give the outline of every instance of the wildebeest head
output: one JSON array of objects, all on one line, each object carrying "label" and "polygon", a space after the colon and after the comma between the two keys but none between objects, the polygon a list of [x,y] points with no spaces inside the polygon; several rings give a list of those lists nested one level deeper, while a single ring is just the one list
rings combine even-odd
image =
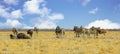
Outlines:
[{"label": "wildebeest head", "polygon": [[15,39],[15,36],[11,34],[10,35],[10,39]]},{"label": "wildebeest head", "polygon": [[27,32],[27,34],[28,34],[32,37],[33,32],[30,28]]},{"label": "wildebeest head", "polygon": [[27,34],[32,34],[33,32],[33,31],[29,29],[27,32]]}]

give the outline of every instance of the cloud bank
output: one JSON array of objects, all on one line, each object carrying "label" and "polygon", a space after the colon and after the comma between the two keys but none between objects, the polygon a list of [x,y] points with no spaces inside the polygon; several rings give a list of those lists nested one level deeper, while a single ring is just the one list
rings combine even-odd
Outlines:
[{"label": "cloud bank", "polygon": [[102,28],[107,29],[120,29],[120,24],[113,22],[108,19],[103,19],[105,20],[97,20],[90,23],[85,27],[87,28],[91,28],[93,26]]},{"label": "cloud bank", "polygon": [[[63,20],[64,19],[64,15],[61,13],[52,12],[52,11],[51,9],[46,7],[46,3],[47,4],[45,0],[28,0],[23,3],[25,4],[19,4],[23,7],[18,9],[13,9],[15,8],[10,5],[18,6],[16,5],[18,5],[20,0],[12,0],[6,1],[8,0],[3,0],[3,1],[5,4],[11,6],[9,7],[4,6],[6,5],[1,5],[0,3],[0,17],[4,18],[6,21],[4,22],[0,22],[0,27],[5,28],[10,28],[14,27],[21,28],[31,28],[35,27],[47,29],[51,29],[56,27],[57,26],[57,22],[60,20]],[[23,15],[24,16],[29,16],[32,15],[39,15],[34,17],[30,20],[35,23],[32,23],[35,25],[31,26],[30,26],[21,21],[20,20],[20,19],[24,19]],[[37,19],[39,20],[36,20]]]}]

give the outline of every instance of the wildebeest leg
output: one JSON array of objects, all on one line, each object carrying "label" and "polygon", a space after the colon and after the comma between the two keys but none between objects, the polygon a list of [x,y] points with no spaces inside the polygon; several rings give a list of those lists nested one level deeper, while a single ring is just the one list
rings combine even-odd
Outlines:
[{"label": "wildebeest leg", "polygon": [[31,36],[32,38],[32,34],[28,34]]}]

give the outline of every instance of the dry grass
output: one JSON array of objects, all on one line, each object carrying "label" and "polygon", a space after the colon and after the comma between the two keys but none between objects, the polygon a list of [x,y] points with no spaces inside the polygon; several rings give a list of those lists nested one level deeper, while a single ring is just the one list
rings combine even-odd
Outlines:
[{"label": "dry grass", "polygon": [[[0,54],[119,54],[120,52],[120,31],[108,31],[108,34],[107,32],[106,36],[101,35],[100,34],[98,39],[90,38],[80,37],[82,38],[77,38],[73,37],[75,36],[74,32],[70,31],[66,31],[66,34],[64,38],[59,39],[55,38],[55,33],[51,31],[47,32],[49,31],[40,31],[38,35],[38,37],[34,32],[32,39],[11,39],[9,38],[9,34],[13,33],[10,31],[0,31]],[[27,32],[24,31],[19,31],[25,33]],[[90,36],[93,37],[93,36],[94,35]]]}]

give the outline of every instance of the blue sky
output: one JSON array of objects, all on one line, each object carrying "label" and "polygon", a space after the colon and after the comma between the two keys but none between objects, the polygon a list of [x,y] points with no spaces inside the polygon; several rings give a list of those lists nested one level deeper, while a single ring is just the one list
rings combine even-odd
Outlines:
[{"label": "blue sky", "polygon": [[89,28],[93,26],[98,27],[104,28],[107,29],[119,29],[120,27],[120,19],[119,21],[120,15],[120,0],[0,0],[0,28],[10,28],[14,27],[19,28],[30,28],[37,27],[43,29],[45,28],[50,29],[55,28],[58,24],[60,27],[67,28],[73,28],[73,26],[81,26],[81,25],[87,28]]}]

